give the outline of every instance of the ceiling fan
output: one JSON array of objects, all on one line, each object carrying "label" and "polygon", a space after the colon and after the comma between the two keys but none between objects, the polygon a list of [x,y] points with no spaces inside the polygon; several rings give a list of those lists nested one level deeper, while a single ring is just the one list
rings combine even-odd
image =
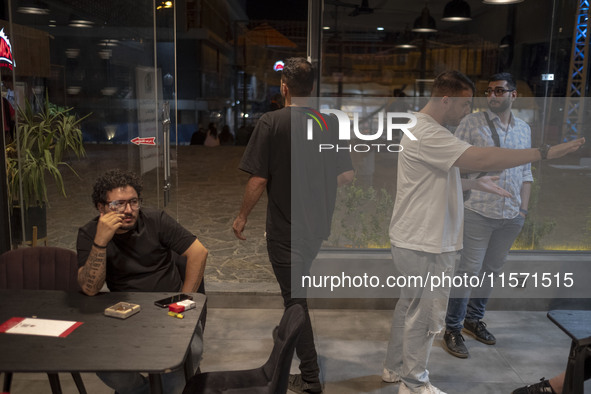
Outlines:
[{"label": "ceiling fan", "polygon": [[380,2],[377,7],[369,7],[369,0],[361,0],[360,4],[355,4],[344,2],[340,0],[325,0],[325,3],[334,5],[338,7],[343,7],[354,8],[347,16],[353,17],[361,15],[366,15],[373,14],[375,9],[378,9],[385,4],[387,0]]},{"label": "ceiling fan", "polygon": [[361,0],[361,5],[357,6],[355,6],[354,10],[349,13],[348,15],[352,17],[358,16],[361,15],[373,14],[374,10],[374,8],[369,7],[369,1],[367,0]]}]

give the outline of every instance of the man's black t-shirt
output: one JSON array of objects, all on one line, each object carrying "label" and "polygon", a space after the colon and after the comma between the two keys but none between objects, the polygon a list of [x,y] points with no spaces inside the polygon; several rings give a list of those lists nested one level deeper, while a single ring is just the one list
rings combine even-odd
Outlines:
[{"label": "man's black t-shirt", "polygon": [[[182,281],[177,268],[175,262],[191,245],[197,238],[163,211],[142,208],[139,212],[136,228],[122,234],[116,234],[107,245],[107,265],[106,282],[110,291],[152,291],[156,292],[179,291],[182,286]],[[85,265],[94,241],[98,221],[97,217],[79,229],[77,243],[78,263],[79,267]]]},{"label": "man's black t-shirt", "polygon": [[240,164],[240,169],[253,175],[267,179],[268,200],[266,230],[268,240],[287,241],[294,239],[325,239],[329,236],[335,201],[338,175],[353,169],[348,151],[327,150],[319,152],[319,143],[338,145],[338,122],[330,116],[325,116],[328,127],[322,130],[313,122],[313,140],[307,140],[307,122],[309,117],[305,108],[295,107],[286,107],[264,114],[258,121]]}]

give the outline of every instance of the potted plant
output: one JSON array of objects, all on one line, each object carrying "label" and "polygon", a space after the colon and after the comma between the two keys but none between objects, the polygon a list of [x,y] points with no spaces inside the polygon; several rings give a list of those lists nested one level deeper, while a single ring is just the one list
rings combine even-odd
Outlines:
[{"label": "potted plant", "polygon": [[85,153],[80,122],[89,115],[79,118],[72,112],[73,108],[64,108],[50,103],[47,97],[38,113],[34,111],[31,105],[27,100],[24,108],[17,108],[17,125],[15,138],[7,145],[6,150],[8,197],[12,205],[13,231],[13,242],[23,242],[20,215],[24,207],[25,219],[25,241],[32,240],[33,226],[37,226],[37,238],[46,238],[46,207],[48,203],[46,181],[46,175],[50,175],[54,180],[61,195],[66,196],[61,170],[61,167],[65,167],[76,173],[68,164],[63,161],[64,155],[72,153],[78,158],[83,157]]}]

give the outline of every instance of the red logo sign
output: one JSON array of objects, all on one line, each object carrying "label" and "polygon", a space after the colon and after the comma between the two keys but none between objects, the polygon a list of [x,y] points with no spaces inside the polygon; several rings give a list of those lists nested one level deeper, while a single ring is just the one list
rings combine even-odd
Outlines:
[{"label": "red logo sign", "polygon": [[8,38],[4,32],[4,27],[0,31],[0,67],[6,67],[12,70],[16,65],[13,58],[11,44]]},{"label": "red logo sign", "polygon": [[132,138],[131,142],[137,145],[156,145],[155,141],[155,137],[151,137],[143,138],[137,137],[133,139]]}]

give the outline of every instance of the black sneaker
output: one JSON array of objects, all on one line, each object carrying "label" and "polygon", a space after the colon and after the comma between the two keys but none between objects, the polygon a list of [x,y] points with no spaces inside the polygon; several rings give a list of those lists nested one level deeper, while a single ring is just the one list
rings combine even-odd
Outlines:
[{"label": "black sneaker", "polygon": [[555,392],[550,385],[549,381],[544,378],[541,378],[539,383],[534,384],[522,387],[517,389],[512,392],[512,394],[555,394]]},{"label": "black sneaker", "polygon": [[307,382],[302,379],[301,374],[290,374],[288,384],[288,390],[292,391],[299,394],[318,394],[322,393],[322,386],[320,382],[312,383]]},{"label": "black sneaker", "polygon": [[443,346],[448,352],[454,356],[461,358],[468,358],[469,354],[468,350],[464,343],[464,339],[460,332],[461,331],[445,331],[443,339]]},{"label": "black sneaker", "polygon": [[465,320],[463,330],[467,333],[472,336],[477,340],[483,343],[488,345],[492,345],[496,344],[496,339],[493,334],[488,331],[486,327],[486,323],[480,320]]}]

